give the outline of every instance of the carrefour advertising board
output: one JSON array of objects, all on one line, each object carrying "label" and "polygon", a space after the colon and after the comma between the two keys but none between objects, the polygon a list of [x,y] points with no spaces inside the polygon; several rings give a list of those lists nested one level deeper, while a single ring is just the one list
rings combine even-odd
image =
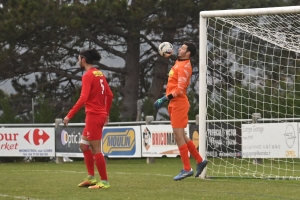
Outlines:
[{"label": "carrefour advertising board", "polygon": [[0,156],[5,157],[25,157],[29,156],[38,157],[51,157],[55,155],[54,128],[38,128],[0,128]]},{"label": "carrefour advertising board", "polygon": [[[179,155],[179,150],[174,138],[174,134],[171,125],[143,125],[141,126],[142,134],[142,157],[160,157],[164,156],[171,157],[175,157]],[[185,132],[188,137],[189,137],[189,128],[185,128]]]},{"label": "carrefour advertising board", "polygon": [[[102,151],[105,156],[112,157],[141,157],[141,137],[140,126],[125,126],[119,127],[104,127],[102,134]],[[79,147],[79,141],[80,143],[83,127],[70,127],[58,127],[56,130],[56,156],[80,157],[84,157]]]}]

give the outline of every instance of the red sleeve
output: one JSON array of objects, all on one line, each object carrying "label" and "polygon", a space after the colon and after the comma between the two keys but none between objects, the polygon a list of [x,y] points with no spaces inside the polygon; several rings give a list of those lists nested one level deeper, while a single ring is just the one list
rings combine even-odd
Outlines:
[{"label": "red sleeve", "polygon": [[106,107],[107,115],[109,115],[110,110],[112,103],[113,98],[113,94],[107,82],[106,81],[105,79],[106,85],[106,91],[105,89],[106,93]]},{"label": "red sleeve", "polygon": [[92,79],[90,78],[88,78],[87,74],[82,77],[82,85],[80,97],[76,103],[73,107],[69,112],[67,116],[70,120],[79,110],[86,102],[88,98],[91,89],[92,81],[91,83]]}]

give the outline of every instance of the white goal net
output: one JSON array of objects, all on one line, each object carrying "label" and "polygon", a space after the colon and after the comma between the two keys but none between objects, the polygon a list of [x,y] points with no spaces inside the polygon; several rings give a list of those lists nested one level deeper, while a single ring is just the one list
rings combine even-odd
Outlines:
[{"label": "white goal net", "polygon": [[200,53],[199,80],[199,151],[209,159],[208,167],[201,177],[233,177],[279,179],[300,179],[299,143],[300,109],[300,6],[289,7],[218,11],[205,11],[200,13],[200,44],[199,49]]}]

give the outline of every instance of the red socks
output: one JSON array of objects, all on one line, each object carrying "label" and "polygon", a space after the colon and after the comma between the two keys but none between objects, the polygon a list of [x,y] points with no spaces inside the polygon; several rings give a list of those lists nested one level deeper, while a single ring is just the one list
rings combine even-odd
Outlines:
[{"label": "red socks", "polygon": [[99,174],[101,178],[101,180],[108,180],[106,170],[106,165],[104,157],[102,153],[98,153],[93,156],[92,151],[89,149],[83,152],[84,158],[84,159],[88,173],[88,175],[94,176],[94,160],[96,165],[96,166],[98,170]]},{"label": "red socks", "polygon": [[183,166],[184,170],[189,171],[191,170],[191,167],[189,158],[188,153],[188,149],[187,144],[183,144],[183,145],[179,147],[179,150],[182,162],[183,162],[184,168]]},{"label": "red socks", "polygon": [[83,152],[85,164],[88,172],[88,175],[94,176],[94,159],[91,149],[89,149]]},{"label": "red socks", "polygon": [[197,164],[202,162],[203,159],[202,158],[196,148],[192,140],[191,140],[187,143],[187,147],[193,158],[196,160]]},{"label": "red socks", "polygon": [[101,180],[106,180],[106,181],[108,180],[107,175],[106,168],[106,164],[105,159],[102,153],[98,153],[94,155],[95,163],[98,170],[99,174],[101,178]]}]

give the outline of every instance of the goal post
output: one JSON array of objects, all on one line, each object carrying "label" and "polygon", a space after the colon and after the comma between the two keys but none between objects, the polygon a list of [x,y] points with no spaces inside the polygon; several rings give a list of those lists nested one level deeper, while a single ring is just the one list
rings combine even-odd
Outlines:
[{"label": "goal post", "polygon": [[[299,137],[300,109],[300,12],[300,6],[261,8],[212,11],[200,11],[199,42],[199,152],[202,157],[207,157],[209,161],[208,167],[201,173],[201,178],[210,177],[274,178],[279,179],[289,178],[298,179],[300,175],[299,146]],[[292,130],[296,129],[295,134],[298,150],[297,155],[288,150],[286,154],[279,157],[255,156],[243,155],[242,148],[259,148],[247,141],[247,137],[242,137],[243,128],[249,128],[246,124],[257,123],[274,123],[274,126],[263,126],[265,136],[274,137],[274,143],[264,143],[260,148],[270,145],[275,148],[280,142],[276,135],[276,130],[272,135],[268,133],[278,126],[278,131],[284,128],[282,122],[294,124],[288,126]],[[262,118],[253,122],[253,113],[259,114]],[[291,133],[284,133],[285,136]],[[248,134],[249,138],[254,137]]]}]

